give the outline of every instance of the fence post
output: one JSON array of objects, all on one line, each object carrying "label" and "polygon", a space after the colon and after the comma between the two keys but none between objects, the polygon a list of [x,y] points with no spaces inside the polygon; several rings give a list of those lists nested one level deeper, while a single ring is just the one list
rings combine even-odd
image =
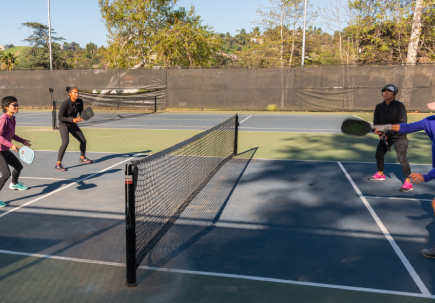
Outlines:
[{"label": "fence post", "polygon": [[52,101],[52,126],[53,130],[56,130],[57,129],[56,116],[56,103],[53,99]]},{"label": "fence post", "polygon": [[126,238],[126,286],[137,286],[136,275],[136,247],[135,218],[135,180],[134,171],[135,163],[131,162],[130,164],[126,164],[125,175],[125,216]]},{"label": "fence post", "polygon": [[238,114],[235,114],[235,136],[234,141],[235,139],[234,144],[234,151],[233,155],[236,156],[237,156],[238,152],[238,129],[239,125],[238,118]]},{"label": "fence post", "polygon": [[158,112],[157,111],[157,96],[155,96],[154,101],[154,113]]}]

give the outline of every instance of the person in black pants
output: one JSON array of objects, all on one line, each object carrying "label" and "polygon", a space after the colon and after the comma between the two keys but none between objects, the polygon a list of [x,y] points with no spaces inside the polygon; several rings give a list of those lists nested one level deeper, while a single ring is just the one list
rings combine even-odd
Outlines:
[{"label": "person in black pants", "polygon": [[[384,170],[384,156],[388,150],[388,146],[383,139],[384,136],[389,146],[393,145],[402,168],[405,179],[405,181],[400,191],[405,192],[413,190],[413,186],[410,180],[411,169],[406,157],[407,150],[409,142],[406,134],[393,131],[388,131],[384,134],[378,131],[377,133],[380,137],[375,156],[376,158],[378,172],[367,180],[374,181],[385,181]],[[395,99],[399,89],[393,84],[389,84],[383,87],[382,92],[384,102],[377,104],[374,114],[374,125],[407,123],[407,115],[405,106],[400,102]]]},{"label": "person in black pants", "polygon": [[77,123],[82,121],[80,116],[83,109],[83,103],[82,99],[79,99],[79,93],[77,87],[67,87],[66,89],[70,96],[70,97],[61,104],[58,114],[59,126],[59,130],[62,142],[58,155],[58,161],[55,167],[56,171],[63,171],[67,170],[62,166],[62,160],[67,147],[69,143],[69,133],[80,142],[80,148],[81,156],[78,162],[83,164],[92,163],[85,155],[86,149],[86,140],[82,132]]},{"label": "person in black pants", "polygon": [[[0,171],[1,175],[0,180],[0,191],[6,182],[10,178],[11,174],[9,169],[9,165],[13,167],[14,169],[12,173],[12,181],[9,185],[9,188],[15,190],[27,190],[28,188],[18,181],[19,176],[23,166],[14,154],[9,150],[11,149],[18,153],[19,147],[11,142],[13,140],[17,141],[26,146],[31,146],[30,141],[21,138],[15,134],[16,119],[13,114],[18,113],[18,102],[16,98],[12,96],[3,97],[1,104],[4,114],[0,116]],[[0,200],[0,207],[4,207],[8,205]]]}]

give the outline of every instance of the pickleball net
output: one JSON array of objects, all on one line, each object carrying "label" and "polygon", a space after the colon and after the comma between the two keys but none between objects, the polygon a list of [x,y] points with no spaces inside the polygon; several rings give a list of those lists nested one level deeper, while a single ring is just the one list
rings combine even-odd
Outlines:
[{"label": "pickleball net", "polygon": [[178,144],[137,161],[132,162],[126,165],[126,221],[127,285],[132,286],[136,285],[136,270],[150,250],[155,246],[190,203],[224,164],[237,154],[238,126],[238,118],[237,114],[221,123]]},{"label": "pickleball net", "polygon": [[[102,123],[117,119],[122,119],[134,117],[146,114],[154,113],[165,108],[165,101],[157,98],[156,96],[151,98],[131,99],[84,100],[83,101],[83,108],[91,107],[94,113],[94,117],[87,121],[78,122],[78,125],[86,125]],[[53,129],[58,129],[58,111],[63,101],[53,101],[52,108],[52,123]]]}]

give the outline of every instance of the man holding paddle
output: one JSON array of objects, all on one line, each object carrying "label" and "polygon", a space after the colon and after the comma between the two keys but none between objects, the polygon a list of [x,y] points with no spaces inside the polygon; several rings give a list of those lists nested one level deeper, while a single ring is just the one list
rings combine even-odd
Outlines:
[{"label": "man holding paddle", "polygon": [[[376,132],[380,137],[375,156],[376,157],[378,173],[367,179],[371,181],[385,181],[384,168],[384,157],[390,146],[393,145],[404,174],[405,181],[400,191],[407,192],[414,190],[410,179],[411,169],[406,157],[407,150],[409,142],[406,133],[402,133],[395,131],[389,130],[384,133],[378,131]],[[382,94],[384,101],[376,106],[373,123],[374,125],[389,124],[398,124],[407,122],[407,115],[405,106],[400,102],[395,99],[399,89],[393,84],[388,84],[383,87]]]},{"label": "man holding paddle", "polygon": [[[417,173],[409,174],[412,181],[417,184],[421,182],[428,182],[435,179],[435,141],[434,143],[435,135],[435,116],[430,116],[420,121],[413,123],[408,124],[406,123],[400,124],[376,125],[376,132],[383,132],[394,131],[402,134],[406,134],[415,132],[423,130],[427,133],[432,142],[432,165],[433,169],[426,174],[421,174]],[[428,249],[423,249],[421,252],[423,256],[431,258],[435,258],[435,246]],[[435,197],[432,201],[432,206],[435,213]],[[429,103],[427,107],[431,108]]]}]

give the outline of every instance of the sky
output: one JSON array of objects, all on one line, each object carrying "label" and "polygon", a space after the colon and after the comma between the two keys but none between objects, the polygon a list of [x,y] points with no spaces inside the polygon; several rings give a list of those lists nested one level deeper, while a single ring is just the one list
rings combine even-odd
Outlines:
[{"label": "sky", "polygon": [[[107,44],[107,31],[101,17],[97,0],[77,0],[73,1],[57,0],[50,0],[51,6],[51,24],[57,34],[53,36],[66,38],[66,42],[78,42],[84,48],[87,43],[92,42],[99,46]],[[177,5],[188,8],[192,5],[196,8],[196,14],[201,16],[203,23],[213,27],[213,31],[225,33],[229,31],[231,35],[237,34],[237,30],[245,28],[248,33],[257,25],[253,23],[257,18],[256,12],[260,4],[268,6],[269,0],[179,0]],[[20,24],[27,22],[38,22],[48,25],[47,0],[16,0],[12,1],[0,0],[2,12],[0,27],[0,44],[13,44],[18,47],[27,45],[22,40],[30,35],[30,31]]]}]

